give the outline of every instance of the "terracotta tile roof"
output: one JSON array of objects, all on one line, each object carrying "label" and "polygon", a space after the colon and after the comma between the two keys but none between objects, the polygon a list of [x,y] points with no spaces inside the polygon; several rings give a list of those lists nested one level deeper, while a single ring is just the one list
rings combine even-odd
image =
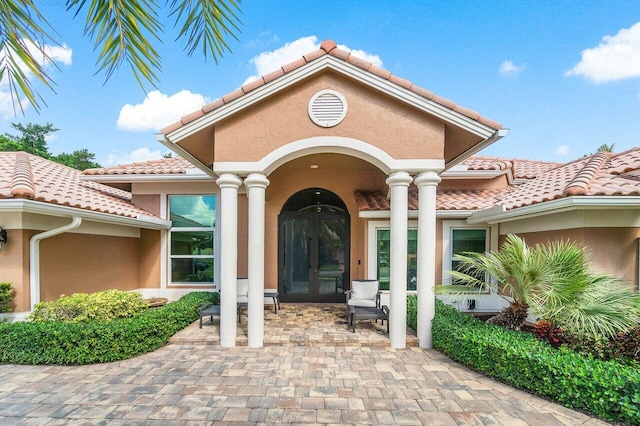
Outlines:
[{"label": "terracotta tile roof", "polygon": [[98,168],[84,170],[81,174],[88,175],[138,175],[161,174],[183,174],[187,173],[187,169],[196,169],[194,166],[182,157],[175,157],[162,159],[108,167]]},{"label": "terracotta tile roof", "polygon": [[131,193],[94,182],[80,181],[79,177],[81,173],[76,170],[45,159],[22,152],[0,152],[0,199],[29,199],[57,205],[66,206],[127,217],[136,218],[140,215],[153,216],[153,215],[131,204]]},{"label": "terracotta tile roof", "polygon": [[561,166],[563,163],[518,159],[510,159],[497,157],[481,156],[472,156],[460,163],[468,168],[468,170],[511,170],[512,174],[515,179],[531,179],[539,176],[543,173],[554,168]]},{"label": "terracotta tile roof", "polygon": [[[552,200],[575,196],[640,196],[640,147],[621,153],[615,154],[603,152],[562,165],[557,163],[523,160],[509,160],[502,158],[473,156],[463,162],[469,170],[506,170],[515,166],[514,177],[527,178],[527,182],[501,190],[449,190],[437,191],[436,210],[478,210],[504,204],[508,210]],[[386,193],[379,191],[356,191],[355,196],[359,211],[377,211],[390,209],[390,203]],[[409,210],[418,209],[417,190],[409,190]]]},{"label": "terracotta tile roof", "polygon": [[344,61],[413,92],[426,99],[439,104],[479,122],[495,130],[502,129],[501,124],[483,116],[476,112],[458,105],[454,102],[436,95],[432,92],[418,86],[407,80],[394,75],[390,72],[375,66],[371,63],[356,56],[345,50],[339,49],[334,41],[326,40],[321,43],[320,49],[310,53],[293,62],[283,66],[279,69],[262,77],[255,81],[246,84],[234,91],[190,114],[185,116],[179,121],[164,128],[160,131],[166,135],[220,107],[276,79],[326,55],[330,55]]},{"label": "terracotta tile roof", "polygon": [[[508,189],[506,190],[449,190],[437,191],[436,200],[436,210],[477,210],[485,208],[492,207]],[[390,210],[390,201],[385,193],[381,191],[369,191],[357,190],[354,194],[359,211],[383,211]],[[408,206],[409,210],[418,210],[418,191],[415,189],[409,191],[408,202]]]},{"label": "terracotta tile roof", "polygon": [[632,172],[636,172],[640,170],[640,147],[636,147],[627,151],[617,154],[612,155],[609,170],[610,174],[618,175]]},{"label": "terracotta tile roof", "polygon": [[504,197],[500,202],[510,209],[540,203],[546,201],[573,196],[621,196],[640,195],[640,181],[620,175],[621,170],[629,171],[640,166],[638,148],[618,155],[602,152],[583,158],[548,171],[518,187]]}]

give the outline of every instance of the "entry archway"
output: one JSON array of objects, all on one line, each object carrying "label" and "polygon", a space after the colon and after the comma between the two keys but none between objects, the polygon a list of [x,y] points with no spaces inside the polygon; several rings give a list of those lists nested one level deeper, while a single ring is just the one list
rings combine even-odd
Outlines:
[{"label": "entry archway", "polygon": [[328,190],[321,188],[308,188],[291,196],[284,205],[279,215],[278,268],[278,286],[281,300],[289,302],[344,302],[344,292],[350,279],[350,217],[345,204],[339,196]]}]

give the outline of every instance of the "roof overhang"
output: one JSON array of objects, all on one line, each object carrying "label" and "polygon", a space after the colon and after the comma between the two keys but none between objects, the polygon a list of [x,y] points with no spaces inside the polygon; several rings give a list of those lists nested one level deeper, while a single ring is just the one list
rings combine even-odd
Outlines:
[{"label": "roof overhang", "polygon": [[575,196],[555,200],[547,201],[537,204],[517,208],[509,210],[503,205],[496,206],[491,208],[475,211],[466,221],[471,224],[485,223],[492,224],[524,219],[575,210],[596,209],[640,209],[640,196]]},{"label": "roof overhang", "polygon": [[90,221],[147,229],[164,230],[171,228],[171,221],[141,214],[136,218],[129,217],[65,206],[56,205],[38,201],[22,199],[0,199],[0,212],[13,212],[28,213],[61,217],[66,217],[77,216]]},{"label": "roof overhang", "polygon": [[450,169],[463,161],[469,157],[477,153],[483,149],[496,142],[504,137],[509,133],[509,129],[503,128],[495,131],[492,130],[492,134],[488,136],[483,140],[469,149],[465,151],[449,161],[446,166],[446,170]]}]

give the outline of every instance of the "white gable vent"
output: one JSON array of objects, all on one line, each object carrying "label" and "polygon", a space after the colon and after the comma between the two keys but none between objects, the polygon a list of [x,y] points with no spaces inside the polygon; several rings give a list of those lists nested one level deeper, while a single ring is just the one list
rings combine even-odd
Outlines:
[{"label": "white gable vent", "polygon": [[309,116],[314,123],[322,127],[332,127],[338,125],[345,118],[347,111],[347,104],[345,98],[340,94],[332,90],[322,90],[313,96],[310,101],[308,107]]}]

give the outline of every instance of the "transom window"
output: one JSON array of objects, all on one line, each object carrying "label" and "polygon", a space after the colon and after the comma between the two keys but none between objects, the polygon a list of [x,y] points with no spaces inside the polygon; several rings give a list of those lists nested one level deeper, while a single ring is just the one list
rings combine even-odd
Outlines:
[{"label": "transom window", "polygon": [[172,224],[169,237],[170,245],[171,284],[205,284],[210,285],[214,283],[214,264],[215,256],[214,247],[216,199],[214,195],[170,195],[169,200],[169,214]]}]

